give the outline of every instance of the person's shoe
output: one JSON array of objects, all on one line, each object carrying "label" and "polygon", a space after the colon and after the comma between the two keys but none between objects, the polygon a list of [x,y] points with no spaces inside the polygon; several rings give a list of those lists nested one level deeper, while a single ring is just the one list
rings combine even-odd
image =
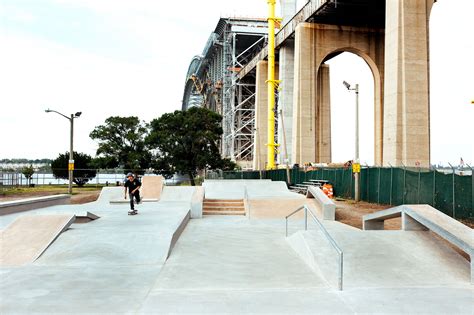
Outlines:
[{"label": "person's shoe", "polygon": [[137,214],[136,210],[129,210],[128,215],[133,215]]}]

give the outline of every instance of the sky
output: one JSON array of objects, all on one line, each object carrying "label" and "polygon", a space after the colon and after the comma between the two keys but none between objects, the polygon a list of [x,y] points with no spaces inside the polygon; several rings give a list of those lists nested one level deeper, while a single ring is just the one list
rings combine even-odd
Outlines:
[{"label": "sky", "polygon": [[[220,18],[230,16],[265,17],[267,12],[266,0],[243,0],[235,1],[211,0],[189,1],[109,0],[0,0],[0,123],[3,131],[0,137],[0,158],[53,158],[69,149],[69,121],[53,113],[46,114],[44,110],[49,108],[68,115],[80,111],[83,115],[75,121],[74,150],[94,155],[98,145],[88,137],[94,127],[101,124],[110,116],[137,116],[147,122],[167,112],[180,109],[186,72],[192,57],[201,53],[208,38]],[[431,163],[458,164],[461,157],[468,163],[474,164],[474,105],[469,104],[474,98],[474,41],[468,37],[474,34],[474,0],[439,0],[434,7],[430,19],[431,97]],[[342,84],[343,80],[360,84],[360,139],[360,154],[362,163],[373,164],[373,78],[364,60],[346,52],[330,61],[333,147],[333,161],[344,161],[352,159],[354,152],[353,126],[354,94],[347,91]],[[299,1],[297,6],[302,6],[304,1]]]}]

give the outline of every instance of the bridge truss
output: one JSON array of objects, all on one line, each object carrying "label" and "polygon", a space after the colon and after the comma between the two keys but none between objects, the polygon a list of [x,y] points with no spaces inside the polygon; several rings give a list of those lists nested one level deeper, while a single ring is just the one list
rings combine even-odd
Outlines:
[{"label": "bridge truss", "polygon": [[253,158],[253,152],[255,117],[255,76],[249,75],[241,80],[236,75],[266,44],[267,23],[265,19],[233,18],[221,18],[215,30],[211,35],[202,54],[193,58],[188,70],[183,99],[183,110],[193,106],[202,106],[220,113],[223,117],[222,125],[223,133],[221,144],[221,153],[224,157],[228,157],[244,166],[249,165]]}]

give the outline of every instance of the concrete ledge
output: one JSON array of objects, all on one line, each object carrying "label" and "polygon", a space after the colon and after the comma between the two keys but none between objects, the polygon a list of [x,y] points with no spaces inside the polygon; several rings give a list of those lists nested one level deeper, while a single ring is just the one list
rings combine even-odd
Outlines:
[{"label": "concrete ledge", "polygon": [[0,215],[4,215],[19,212],[48,207],[58,205],[70,204],[70,195],[66,194],[59,195],[47,196],[40,197],[30,198],[12,201],[0,202]]},{"label": "concrete ledge", "polygon": [[326,196],[320,188],[310,186],[308,189],[306,196],[308,198],[314,198],[319,206],[321,207],[323,215],[323,219],[326,220],[330,220],[334,221],[335,219],[335,214],[336,206],[334,202]]},{"label": "concrete ledge", "polygon": [[471,284],[474,284],[474,230],[468,227],[438,210],[428,205],[405,205],[389,209],[366,215],[363,218],[363,230],[384,230],[384,220],[396,217],[402,217],[402,230],[409,231],[429,230],[435,233],[447,241],[458,247],[470,256],[471,266]]}]

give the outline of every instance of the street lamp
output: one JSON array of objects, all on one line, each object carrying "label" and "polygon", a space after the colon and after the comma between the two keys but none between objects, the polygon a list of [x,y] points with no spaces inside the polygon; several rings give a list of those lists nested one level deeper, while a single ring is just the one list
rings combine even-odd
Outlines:
[{"label": "street lamp", "polygon": [[74,168],[73,151],[73,132],[74,120],[75,118],[79,118],[81,116],[82,112],[76,112],[75,114],[71,114],[70,117],[67,116],[57,111],[49,109],[46,109],[45,112],[48,113],[53,112],[58,114],[62,116],[70,121],[70,147],[69,154],[68,173],[69,177],[68,192],[70,194],[72,194],[73,172]]},{"label": "street lamp", "polygon": [[343,81],[344,86],[350,91],[355,91],[356,97],[356,103],[355,126],[355,160],[353,164],[353,170],[355,177],[355,200],[357,203],[360,199],[360,187],[359,183],[360,175],[359,149],[359,84],[355,84],[355,88],[351,88],[351,86],[347,81]]}]

